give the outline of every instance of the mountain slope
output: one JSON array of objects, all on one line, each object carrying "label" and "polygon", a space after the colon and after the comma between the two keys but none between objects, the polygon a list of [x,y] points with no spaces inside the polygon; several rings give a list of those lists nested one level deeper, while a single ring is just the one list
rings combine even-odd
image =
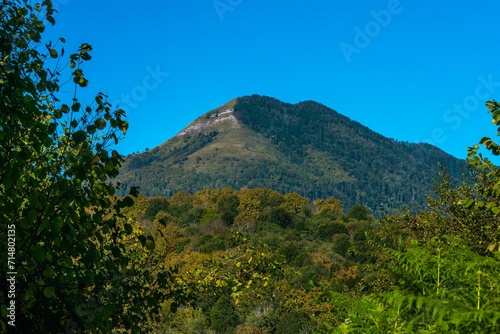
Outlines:
[{"label": "mountain slope", "polygon": [[321,104],[312,101],[290,104],[268,97],[254,95],[235,99],[224,105],[203,115],[174,137],[161,145],[146,152],[126,157],[119,179],[125,186],[138,185],[144,195],[170,195],[181,190],[193,192],[205,188],[226,187],[268,187],[283,192],[295,192],[313,199],[334,196],[343,201],[347,207],[357,203],[366,205],[377,211],[383,206],[393,206],[422,204],[438,174],[438,162],[444,162],[453,178],[458,178],[465,163],[428,144],[411,144],[394,141],[383,136]]}]

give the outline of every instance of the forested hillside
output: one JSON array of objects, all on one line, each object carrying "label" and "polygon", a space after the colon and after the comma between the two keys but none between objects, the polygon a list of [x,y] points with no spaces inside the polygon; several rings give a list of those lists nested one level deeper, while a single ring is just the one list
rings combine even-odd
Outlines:
[{"label": "forested hillside", "polygon": [[344,202],[347,208],[357,204],[366,205],[378,214],[390,211],[395,208],[418,206],[424,204],[425,198],[438,174],[440,162],[446,165],[453,180],[458,181],[465,163],[428,144],[413,144],[394,141],[372,131],[366,127],[316,102],[308,101],[295,104],[284,103],[272,98],[255,95],[236,99],[202,116],[173,138],[161,145],[146,152],[127,156],[118,180],[126,186],[133,185],[140,186],[142,193],[149,196],[158,195],[169,196],[183,189],[192,193],[202,189],[230,186],[236,189],[243,187],[267,187],[282,192],[295,192],[312,199],[334,196]]},{"label": "forested hillside", "polygon": [[158,265],[175,269],[175,285],[185,299],[179,304],[177,295],[163,301],[161,313],[151,323],[156,333],[279,333],[365,333],[414,332],[447,333],[451,332],[492,333],[500,331],[500,281],[497,250],[500,233],[498,221],[491,213],[468,206],[457,207],[457,201],[467,195],[472,188],[466,183],[456,189],[450,187],[448,175],[442,174],[441,186],[436,191],[436,199],[429,202],[432,209],[415,214],[392,215],[376,221],[367,207],[356,205],[344,213],[342,202],[335,198],[321,199],[312,202],[295,193],[282,194],[268,188],[202,190],[192,195],[184,191],[169,197],[139,197],[134,206],[124,213],[129,220],[139,223],[156,242],[154,253],[150,254],[149,267]]},{"label": "forested hillside", "polygon": [[[439,173],[435,189],[427,194],[427,206],[375,218],[375,211],[363,205],[369,194],[381,193],[382,204],[392,206],[390,192],[396,191],[396,200],[408,199],[408,185],[403,178],[432,170],[427,154],[441,152],[429,146],[394,143],[313,102],[287,105],[276,100],[254,96],[235,101],[202,117],[173,139],[149,153],[130,157],[125,180],[132,172],[130,165],[155,167],[135,176],[151,178],[157,172],[153,190],[165,193],[165,181],[177,176],[187,188],[160,196],[141,195],[134,186],[122,197],[115,182],[122,162],[120,154],[110,148],[129,129],[124,110],[112,107],[102,92],[87,104],[80,99],[80,91],[90,84],[82,69],[91,58],[92,45],[85,43],[65,57],[64,39],[40,45],[46,22],[53,24],[55,10],[50,1],[32,5],[28,0],[4,1],[0,13],[0,186],[1,250],[0,331],[8,333],[153,333],[192,334],[427,333],[500,333],[500,168],[480,153],[482,147],[494,156],[500,156],[500,143],[486,136],[468,150],[467,171],[461,181],[451,172],[461,164],[455,160]],[[283,160],[282,171],[301,166],[296,175],[309,172],[336,185],[370,181],[341,166],[341,162],[366,173],[377,166],[369,149],[390,158],[394,166],[385,166],[386,174],[369,174],[373,177],[387,176],[393,188],[360,194],[347,205],[340,197],[342,188],[335,188],[339,196],[319,196],[326,191],[320,183],[307,183],[308,190],[321,189],[307,196],[294,192],[255,186],[250,178],[236,187],[223,187],[218,183],[196,191],[186,185],[190,174],[196,183],[200,175],[219,175],[251,162],[266,163],[265,177],[276,176],[275,184],[287,184],[293,179],[281,178],[271,163]],[[493,124],[500,130],[500,103],[487,101]],[[57,97],[64,82],[71,82],[73,96],[65,104]],[[331,156],[336,149],[352,154],[349,159]],[[340,138],[347,138],[354,146],[342,148]],[[210,161],[233,161],[225,166]],[[204,165],[212,174],[201,174]],[[297,191],[306,184],[296,183]],[[64,68],[71,70],[66,79]]]}]

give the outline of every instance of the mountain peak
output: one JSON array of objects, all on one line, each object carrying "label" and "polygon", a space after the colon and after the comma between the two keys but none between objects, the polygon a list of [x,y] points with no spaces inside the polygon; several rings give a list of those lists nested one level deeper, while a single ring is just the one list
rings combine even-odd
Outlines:
[{"label": "mountain peak", "polygon": [[431,186],[438,176],[438,162],[445,162],[453,179],[459,179],[464,162],[453,157],[431,145],[401,143],[387,138],[315,101],[305,101],[294,104],[286,103],[271,97],[252,95],[234,99],[220,107],[203,114],[174,137],[158,147],[126,158],[119,181],[126,185],[139,185],[145,195],[170,195],[181,190],[193,192],[206,188],[218,188],[230,186],[236,189],[243,187],[268,187],[284,193],[295,192],[312,199],[335,196],[347,205],[362,204],[370,207],[376,212],[381,204],[394,206],[423,204],[427,193],[431,191]]},{"label": "mountain peak", "polygon": [[236,129],[242,127],[234,115],[234,106],[238,99],[233,99],[222,106],[206,113],[191,123],[185,128],[178,133],[175,137],[192,136],[198,134],[206,134],[215,131],[223,131],[229,129]]}]

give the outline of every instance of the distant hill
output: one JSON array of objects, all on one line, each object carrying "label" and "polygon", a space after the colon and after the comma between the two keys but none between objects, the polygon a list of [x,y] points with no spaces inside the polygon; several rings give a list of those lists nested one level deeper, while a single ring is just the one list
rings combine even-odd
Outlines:
[{"label": "distant hill", "polygon": [[425,195],[431,191],[431,185],[437,179],[440,161],[446,164],[452,177],[458,179],[466,163],[429,144],[412,144],[387,138],[319,103],[312,101],[306,101],[295,104],[285,103],[273,98],[254,95],[235,99],[216,109],[204,114],[171,139],[147,152],[127,156],[118,180],[126,186],[137,185],[146,196],[159,195],[169,196],[181,190],[193,192],[206,188],[217,188],[230,186],[236,189],[243,187],[268,187],[284,193],[295,192],[312,199],[325,198],[333,196],[343,201],[347,208],[355,204],[366,205],[376,212],[385,208],[419,205],[425,203]]}]

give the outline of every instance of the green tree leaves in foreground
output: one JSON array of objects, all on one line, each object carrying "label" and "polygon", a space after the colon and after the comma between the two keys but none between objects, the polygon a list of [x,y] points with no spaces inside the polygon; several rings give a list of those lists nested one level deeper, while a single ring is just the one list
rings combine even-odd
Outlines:
[{"label": "green tree leaves in foreground", "polygon": [[[380,293],[369,294],[359,298],[352,298],[327,289],[322,298],[329,300],[337,311],[346,318],[339,318],[336,326],[325,326],[325,332],[352,333],[499,333],[500,328],[500,168],[479,152],[479,144],[469,148],[468,162],[470,169],[467,181],[456,187],[452,186],[449,177],[443,172],[441,184],[436,188],[437,198],[429,197],[430,209],[406,218],[407,227],[414,231],[417,238],[408,247],[395,247],[394,243],[380,243],[386,246],[381,254],[385,258],[388,277],[392,277],[393,286]],[[495,125],[500,125],[500,105],[493,100],[485,103],[491,113]],[[500,155],[500,146],[487,136],[479,142],[495,156]],[[399,220],[393,217],[392,223]]]},{"label": "green tree leaves in foreground", "polygon": [[[85,43],[73,54],[65,58],[64,39],[43,44],[41,38],[46,22],[54,23],[52,1],[34,4],[26,0],[15,1],[3,0],[0,16],[0,206],[2,249],[1,253],[2,273],[6,268],[7,256],[12,257],[9,272],[15,272],[15,297],[7,299],[6,279],[2,278],[2,298],[0,326],[4,332],[7,326],[15,324],[16,333],[54,333],[69,329],[93,332],[109,332],[113,329],[139,329],[159,304],[153,287],[158,284],[166,285],[169,271],[156,276],[145,264],[150,252],[135,241],[147,242],[140,229],[123,220],[120,210],[133,204],[132,197],[115,198],[115,186],[108,180],[117,176],[121,161],[119,154],[109,149],[127,129],[124,110],[112,108],[104,94],[100,92],[91,103],[86,104],[78,99],[78,91],[89,84],[81,66],[90,59],[91,46]],[[63,73],[70,75],[69,85],[74,85],[74,95],[70,102],[61,102],[57,96],[62,85]],[[7,225],[11,236],[15,234],[15,247],[6,255]],[[11,303],[15,303],[15,318],[6,316]]]},{"label": "green tree leaves in foreground", "polygon": [[[65,59],[64,39],[43,44],[41,38],[46,22],[55,23],[50,0],[37,5],[25,0],[3,0],[0,17],[0,207],[2,251],[0,260],[14,285],[2,278],[0,330],[7,331],[10,321],[20,333],[100,332],[239,333],[332,333],[491,333],[500,332],[500,169],[479,153],[479,144],[470,148],[468,162],[470,169],[465,183],[455,186],[444,172],[435,197],[429,197],[429,209],[415,214],[395,215],[376,221],[367,208],[356,204],[344,215],[343,203],[334,197],[312,203],[296,193],[284,195],[266,188],[202,190],[193,195],[182,191],[168,199],[136,197],[136,188],[127,197],[115,197],[116,187],[110,180],[117,176],[122,160],[117,152],[109,149],[128,128],[123,110],[113,109],[102,92],[87,104],[78,98],[80,90],[90,85],[82,67],[91,57],[92,47],[86,43]],[[494,155],[500,155],[500,145],[487,136],[479,142]],[[74,95],[65,103],[58,99],[64,81],[74,89]],[[495,125],[500,125],[500,104],[487,101]],[[16,241],[7,247],[8,236]]]}]

